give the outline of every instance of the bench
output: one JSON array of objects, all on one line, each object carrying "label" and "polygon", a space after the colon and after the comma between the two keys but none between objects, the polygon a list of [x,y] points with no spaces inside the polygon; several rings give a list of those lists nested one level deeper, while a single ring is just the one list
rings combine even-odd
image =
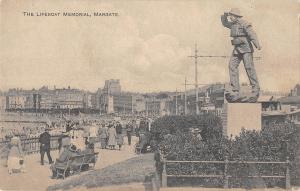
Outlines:
[{"label": "bench", "polygon": [[[86,154],[78,155],[71,157],[67,160],[67,164],[63,166],[60,166],[56,167],[56,178],[62,177],[64,179],[68,176],[70,175],[77,174],[83,171],[91,169],[94,169],[98,156],[99,153],[98,152],[96,153]],[[92,165],[91,167],[89,166]]]},{"label": "bench", "polygon": [[149,152],[151,152],[151,148],[149,144],[144,144],[142,147],[138,142],[135,146],[135,153],[138,154]]}]

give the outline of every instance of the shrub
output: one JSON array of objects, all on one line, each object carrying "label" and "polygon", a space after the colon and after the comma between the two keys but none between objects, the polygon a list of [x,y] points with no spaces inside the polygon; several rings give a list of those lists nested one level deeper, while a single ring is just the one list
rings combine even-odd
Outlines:
[{"label": "shrub", "polygon": [[[227,155],[229,160],[254,161],[286,161],[286,157],[289,156],[291,161],[291,183],[296,184],[300,174],[300,130],[290,124],[284,124],[263,128],[260,132],[243,130],[237,138],[231,139],[222,136],[222,129],[221,120],[217,117],[209,114],[197,116],[171,116],[160,118],[154,122],[151,131],[153,139],[154,137],[159,148],[168,160],[179,160],[183,161],[190,160],[224,160]],[[285,175],[285,165],[251,164],[231,164],[229,167],[229,174],[235,177],[240,177],[250,175],[256,175],[260,174],[269,175]],[[180,164],[172,163],[168,165],[167,174],[221,174],[224,169],[224,165],[220,164],[199,164],[193,165],[188,163]],[[284,181],[281,179],[255,179],[231,178],[229,184],[233,187],[246,187],[250,185],[255,185],[260,186],[264,185],[269,186],[283,186]],[[222,185],[222,179],[201,179],[196,181],[202,185],[208,186],[215,185]],[[195,136],[190,130],[190,128],[197,128],[201,129],[202,140]],[[170,184],[177,184],[179,179],[171,179]],[[193,183],[192,179],[189,180],[185,179],[186,182]]]},{"label": "shrub", "polygon": [[198,128],[202,131],[201,134],[204,139],[206,139],[209,137],[215,137],[216,139],[220,139],[222,134],[222,126],[221,119],[214,115],[210,114],[202,114],[204,115],[174,116],[167,116],[160,118],[159,118],[153,122],[151,129],[151,134],[152,132],[153,137],[159,141],[163,140],[164,136],[168,134],[178,134],[185,133],[189,132],[191,128]]}]

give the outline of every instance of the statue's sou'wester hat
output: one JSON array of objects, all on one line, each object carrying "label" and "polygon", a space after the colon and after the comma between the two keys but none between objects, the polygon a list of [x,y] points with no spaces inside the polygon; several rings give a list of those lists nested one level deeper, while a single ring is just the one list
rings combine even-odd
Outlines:
[{"label": "statue's sou'wester hat", "polygon": [[232,8],[229,13],[229,14],[234,15],[239,17],[243,17],[242,16],[239,9],[237,8]]}]

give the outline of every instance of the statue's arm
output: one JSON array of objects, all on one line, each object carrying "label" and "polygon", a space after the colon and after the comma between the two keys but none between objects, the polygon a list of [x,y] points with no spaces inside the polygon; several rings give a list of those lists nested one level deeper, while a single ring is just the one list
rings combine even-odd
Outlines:
[{"label": "statue's arm", "polygon": [[221,21],[223,26],[229,28],[231,28],[232,24],[232,23],[228,21],[228,17],[227,19],[228,14],[224,13],[225,14],[221,15]]},{"label": "statue's arm", "polygon": [[261,49],[261,47],[256,34],[251,25],[249,24],[250,25],[246,26],[246,33],[247,33],[250,40],[259,51]]}]

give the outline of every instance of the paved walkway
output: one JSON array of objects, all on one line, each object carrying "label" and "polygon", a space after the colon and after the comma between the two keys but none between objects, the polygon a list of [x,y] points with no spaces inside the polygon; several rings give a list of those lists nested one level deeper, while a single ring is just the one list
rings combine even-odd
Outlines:
[{"label": "paved walkway", "polygon": [[[40,165],[40,154],[32,154],[25,157],[26,171],[28,172],[22,173],[8,174],[7,168],[2,165],[0,167],[0,190],[46,190],[48,186],[64,181],[65,180],[59,179],[52,179],[50,178],[52,174],[51,169],[50,171],[50,166],[47,162],[47,158],[45,155],[46,161],[44,166]],[[112,164],[116,163],[135,157],[136,155],[134,152],[134,145],[138,139],[135,137],[133,137],[133,143],[131,146],[127,145],[126,137],[123,138],[125,143],[121,151],[117,150],[106,150],[98,149],[99,145],[96,145],[96,149],[99,153],[99,157],[95,167],[95,169],[100,169]],[[57,158],[58,154],[58,151],[52,151],[51,154],[53,159]],[[81,175],[73,175],[75,176],[68,177],[67,180],[76,177]]]}]

